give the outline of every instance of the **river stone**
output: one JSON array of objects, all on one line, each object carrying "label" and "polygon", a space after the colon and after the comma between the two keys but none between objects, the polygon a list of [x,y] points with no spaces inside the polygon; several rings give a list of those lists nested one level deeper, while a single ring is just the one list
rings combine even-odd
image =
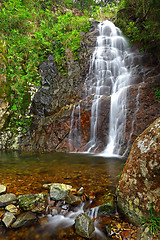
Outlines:
[{"label": "river stone", "polygon": [[117,197],[118,206],[119,210],[127,216],[132,223],[139,225],[141,218],[150,218],[151,206],[151,202],[153,206],[153,212],[158,216],[160,216],[160,118],[159,118],[149,126],[135,141],[132,147],[130,154],[128,158],[119,183],[117,190]]},{"label": "river stone", "polygon": [[100,205],[98,210],[98,214],[97,214],[99,218],[99,216],[103,217],[101,216],[106,216],[114,213],[114,206],[111,205],[107,203],[107,204]]},{"label": "river stone", "polygon": [[37,221],[36,214],[31,212],[25,212],[21,214],[17,217],[17,220],[10,226],[13,228],[18,228],[31,225]]},{"label": "river stone", "polygon": [[6,186],[2,185],[0,185],[0,195],[4,194],[4,192],[5,194],[7,189]]},{"label": "river stone", "polygon": [[97,215],[100,216],[104,216],[109,215],[114,213],[114,200],[112,196],[108,195],[109,196],[105,197],[105,201],[106,203],[102,205],[100,205],[98,211]]},{"label": "river stone", "polygon": [[77,192],[78,195],[83,195],[84,192],[84,188],[82,186]]},{"label": "river stone", "polygon": [[54,183],[50,188],[50,197],[55,200],[64,200],[67,196],[69,193],[69,192],[72,188],[72,186],[64,184],[58,183]]},{"label": "river stone", "polygon": [[0,207],[2,207],[7,206],[7,205],[16,201],[16,197],[15,194],[11,193],[7,194],[5,194],[0,196]]},{"label": "river stone", "polygon": [[17,215],[18,215],[19,210],[18,209],[15,205],[11,204],[5,207],[6,212],[7,211],[10,212],[16,216]]},{"label": "river stone", "polygon": [[3,216],[2,221],[5,225],[7,228],[11,226],[12,224],[12,223],[16,221],[16,217],[14,216],[15,215],[10,212],[6,212]]},{"label": "river stone", "polygon": [[89,238],[91,238],[91,236],[95,229],[94,225],[92,221],[88,216],[89,215],[87,215],[83,213],[82,213],[78,215],[75,220],[75,227],[76,233],[82,237]]},{"label": "river stone", "polygon": [[80,197],[73,195],[67,195],[65,199],[65,202],[72,205],[79,205],[81,202],[82,201]]},{"label": "river stone", "polygon": [[30,194],[22,195],[18,196],[19,205],[22,210],[26,211],[30,211],[40,213],[45,211],[47,204],[48,199],[47,194],[43,193],[38,193],[40,194]]}]

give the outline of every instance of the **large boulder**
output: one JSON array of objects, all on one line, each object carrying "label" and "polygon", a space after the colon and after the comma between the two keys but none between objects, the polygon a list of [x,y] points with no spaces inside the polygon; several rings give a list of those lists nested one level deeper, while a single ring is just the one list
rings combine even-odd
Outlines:
[{"label": "large boulder", "polygon": [[118,198],[118,207],[125,215],[129,217],[130,221],[138,225],[143,217],[150,217],[151,205],[153,206],[153,210],[158,216],[160,213],[160,152],[160,118],[159,118],[151,124],[135,141],[133,145],[118,186],[117,192]]}]

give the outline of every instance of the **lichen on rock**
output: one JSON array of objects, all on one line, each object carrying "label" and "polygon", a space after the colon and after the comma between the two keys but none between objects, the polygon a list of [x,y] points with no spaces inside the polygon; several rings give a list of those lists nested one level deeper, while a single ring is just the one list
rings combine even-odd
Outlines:
[{"label": "lichen on rock", "polygon": [[159,118],[149,126],[135,141],[133,145],[118,186],[117,192],[118,200],[118,206],[121,211],[129,218],[132,223],[139,225],[142,217],[150,217],[150,206],[152,202],[154,213],[158,215],[160,214],[160,189],[159,185],[160,181],[160,118]]}]

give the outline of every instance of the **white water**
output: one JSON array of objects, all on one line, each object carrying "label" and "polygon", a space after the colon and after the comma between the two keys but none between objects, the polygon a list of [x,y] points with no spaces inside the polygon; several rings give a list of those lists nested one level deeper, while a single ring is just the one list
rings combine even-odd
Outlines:
[{"label": "white water", "polygon": [[[89,72],[88,77],[85,82],[86,93],[86,97],[92,96],[91,118],[90,133],[90,139],[86,146],[87,152],[95,152],[98,146],[98,142],[97,133],[98,135],[99,110],[100,99],[104,96],[110,97],[110,116],[105,116],[109,118],[109,130],[108,135],[106,141],[106,147],[102,154],[106,156],[119,155],[123,146],[125,142],[125,129],[126,125],[127,103],[127,89],[130,85],[130,74],[125,65],[125,58],[131,54],[128,51],[128,45],[126,40],[122,35],[120,30],[111,22],[107,20],[102,23],[98,25],[99,34],[96,45],[90,64],[90,68]],[[77,140],[79,135],[75,135]],[[70,130],[73,132],[72,125]],[[77,130],[75,127],[75,133]],[[77,149],[77,145],[75,148]],[[72,120],[73,122],[73,115]]]},{"label": "white water", "polygon": [[[82,205],[77,206],[77,209],[74,211],[70,211],[66,214],[58,214],[54,209],[54,213],[52,209],[52,214],[49,214],[47,217],[47,222],[48,220],[47,226],[52,229],[52,232],[56,231],[57,233],[58,229],[63,229],[68,228],[74,225],[75,224],[75,220],[78,215],[82,213],[86,213],[91,219],[97,218],[98,210],[99,207],[91,208],[86,211],[84,211],[84,203],[80,204]],[[92,222],[94,222],[95,229],[94,234],[98,236],[103,239],[107,239],[105,238],[105,234],[98,228],[98,220],[96,219]],[[91,204],[91,203],[92,202],[88,203]]]}]

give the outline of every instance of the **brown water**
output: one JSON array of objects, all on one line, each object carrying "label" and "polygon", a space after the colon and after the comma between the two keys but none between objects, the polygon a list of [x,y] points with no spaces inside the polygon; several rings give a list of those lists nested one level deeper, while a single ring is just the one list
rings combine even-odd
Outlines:
[{"label": "brown water", "polygon": [[[114,196],[116,186],[119,179],[118,175],[120,174],[123,168],[125,160],[120,158],[106,158],[93,155],[81,154],[52,153],[46,154],[36,154],[12,152],[0,152],[0,184],[3,184],[7,186],[7,193],[11,192],[17,195],[21,194],[47,192],[48,191],[43,189],[42,185],[46,183],[51,183],[58,182],[72,185],[76,189],[83,187],[87,195],[94,199],[91,207],[97,206],[103,203],[107,194],[113,194]],[[0,239],[13,239],[11,240],[24,239],[28,240],[37,239],[43,240],[58,239],[75,239],[73,240],[84,239],[74,234],[74,227],[62,229],[56,233],[52,231],[54,223],[52,220],[48,226],[48,216],[43,216],[37,225],[28,228],[18,229],[20,230],[5,229],[1,224],[0,229]],[[102,237],[98,237],[98,239],[103,239]]]}]

